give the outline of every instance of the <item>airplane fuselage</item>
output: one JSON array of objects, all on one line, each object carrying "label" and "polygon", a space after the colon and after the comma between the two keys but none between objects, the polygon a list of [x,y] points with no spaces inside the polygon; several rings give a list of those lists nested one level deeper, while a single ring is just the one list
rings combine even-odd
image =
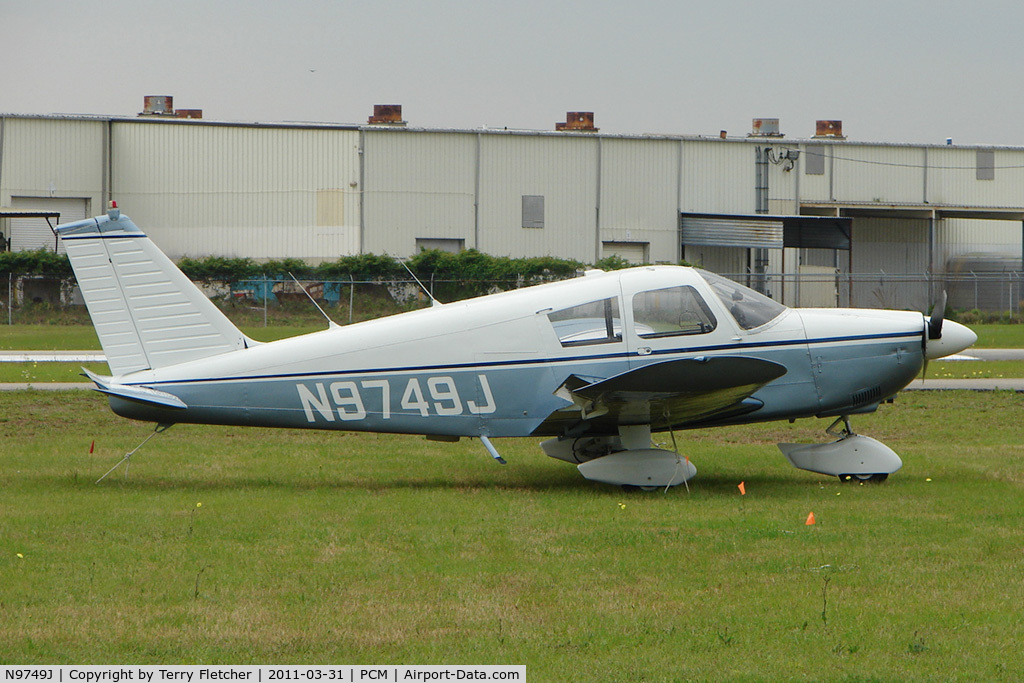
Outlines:
[{"label": "airplane fuselage", "polygon": [[[558,435],[579,418],[579,409],[556,392],[569,375],[604,379],[653,363],[682,359],[744,356],[780,364],[786,372],[749,397],[760,406],[742,414],[670,422],[676,427],[849,414],[869,410],[907,385],[920,372],[924,358],[925,318],[918,312],[780,308],[763,325],[744,321],[695,269],[659,265],[605,273],[453,303],[266,344],[161,368],[131,373],[114,379],[122,385],[145,387],[178,397],[187,407],[174,409],[111,396],[111,407],[121,416],[156,422],[185,422],[461,436]],[[675,304],[682,291],[690,320],[675,322],[662,309]]]}]

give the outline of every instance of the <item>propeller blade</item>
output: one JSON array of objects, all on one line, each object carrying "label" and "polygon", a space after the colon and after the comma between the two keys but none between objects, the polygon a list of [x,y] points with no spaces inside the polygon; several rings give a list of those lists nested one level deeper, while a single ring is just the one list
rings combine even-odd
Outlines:
[{"label": "propeller blade", "polygon": [[941,339],[942,333],[942,329],[947,299],[947,294],[944,289],[940,294],[938,299],[933,307],[928,326],[928,339]]}]

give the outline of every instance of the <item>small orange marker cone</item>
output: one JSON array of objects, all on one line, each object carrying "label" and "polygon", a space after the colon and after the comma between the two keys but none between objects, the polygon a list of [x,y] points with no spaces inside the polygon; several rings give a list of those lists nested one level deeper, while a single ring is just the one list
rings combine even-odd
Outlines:
[{"label": "small orange marker cone", "polygon": [[813,512],[810,512],[806,520],[805,525],[809,525],[808,526],[816,524],[816,520]]},{"label": "small orange marker cone", "polygon": [[745,487],[745,482],[740,482],[738,486],[738,488],[740,492],[740,494],[745,496],[746,492]]}]

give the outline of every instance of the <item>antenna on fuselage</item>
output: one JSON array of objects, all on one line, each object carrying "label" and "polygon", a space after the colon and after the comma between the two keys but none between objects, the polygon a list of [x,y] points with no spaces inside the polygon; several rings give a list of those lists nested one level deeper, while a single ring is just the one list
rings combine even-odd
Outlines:
[{"label": "antenna on fuselage", "polygon": [[329,323],[329,329],[341,327],[332,320],[320,306],[296,277],[289,271],[288,273],[295,283],[295,284],[299,286],[302,291]]},{"label": "antenna on fuselage", "polygon": [[443,303],[437,300],[433,295],[417,277],[413,271],[409,267],[404,260],[398,259],[403,266],[425,294],[428,296],[431,301],[431,306],[434,307],[443,305]]}]

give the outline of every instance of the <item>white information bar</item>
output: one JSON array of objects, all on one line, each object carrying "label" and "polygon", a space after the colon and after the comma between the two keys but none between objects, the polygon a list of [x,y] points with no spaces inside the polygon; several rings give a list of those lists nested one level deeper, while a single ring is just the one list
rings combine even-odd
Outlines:
[{"label": "white information bar", "polygon": [[0,669],[0,683],[223,683],[237,681],[249,683],[370,683],[385,682],[389,683],[451,681],[510,681],[521,682],[526,680],[526,666],[522,665],[346,665],[320,666],[290,665],[192,665],[172,666],[150,665],[28,665],[24,666],[2,665]]}]

